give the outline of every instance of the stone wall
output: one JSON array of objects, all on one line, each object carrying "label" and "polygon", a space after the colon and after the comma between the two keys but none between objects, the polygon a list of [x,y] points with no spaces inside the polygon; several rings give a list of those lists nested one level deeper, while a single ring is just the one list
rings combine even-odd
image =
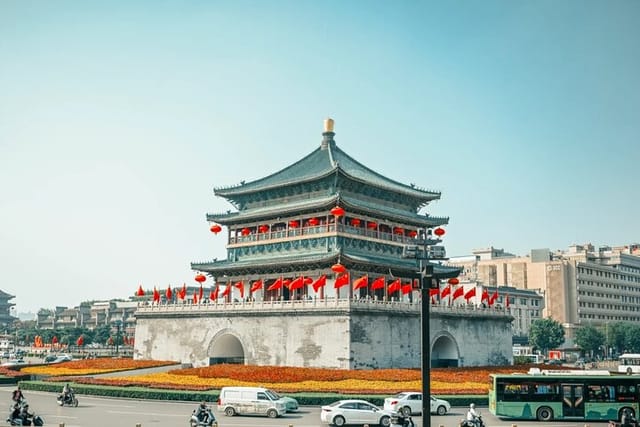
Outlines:
[{"label": "stone wall", "polygon": [[[419,368],[421,362],[420,306],[415,303],[344,300],[294,301],[199,305],[142,306],[136,313],[137,321],[134,357],[140,359],[173,360],[198,366],[206,366],[214,362],[231,361],[257,365],[320,367],[351,369],[390,368]],[[511,360],[511,317],[495,310],[473,310],[440,307],[431,311],[430,328],[432,356],[458,359],[459,366],[474,366],[492,364],[498,360]]]}]

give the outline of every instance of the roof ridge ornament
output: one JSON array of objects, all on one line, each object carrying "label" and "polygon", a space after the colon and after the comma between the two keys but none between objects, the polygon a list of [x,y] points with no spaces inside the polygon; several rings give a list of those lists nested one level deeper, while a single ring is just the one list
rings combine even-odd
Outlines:
[{"label": "roof ridge ornament", "polygon": [[335,136],[334,129],[334,120],[330,118],[324,119],[324,126],[323,139],[321,143],[321,149],[326,150],[331,145],[335,145],[335,142],[333,138]]}]

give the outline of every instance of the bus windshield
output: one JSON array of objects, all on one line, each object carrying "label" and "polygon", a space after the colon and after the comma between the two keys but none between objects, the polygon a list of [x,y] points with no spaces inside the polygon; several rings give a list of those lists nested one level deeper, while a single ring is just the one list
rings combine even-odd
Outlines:
[{"label": "bus windshield", "polygon": [[511,419],[548,421],[555,420],[619,420],[624,409],[629,409],[633,415],[638,414],[640,377],[625,375],[612,375],[607,371],[547,371],[536,369],[527,374],[492,374],[489,395],[489,411],[496,416]]}]

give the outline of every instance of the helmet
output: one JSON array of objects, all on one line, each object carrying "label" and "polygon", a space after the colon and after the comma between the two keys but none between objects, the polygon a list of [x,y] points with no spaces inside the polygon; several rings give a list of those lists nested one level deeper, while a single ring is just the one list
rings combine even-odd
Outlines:
[{"label": "helmet", "polygon": [[470,406],[471,409],[474,409],[475,408],[475,404],[473,403],[471,403]]}]

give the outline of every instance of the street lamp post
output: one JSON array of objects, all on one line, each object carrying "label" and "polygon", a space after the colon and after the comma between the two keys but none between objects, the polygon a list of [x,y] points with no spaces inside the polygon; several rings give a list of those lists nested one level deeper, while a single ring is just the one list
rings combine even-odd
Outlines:
[{"label": "street lamp post", "polygon": [[429,308],[430,300],[430,289],[433,287],[439,287],[439,283],[434,278],[434,270],[433,265],[429,263],[429,247],[442,241],[441,240],[432,238],[429,231],[425,230],[425,234],[421,236],[413,245],[405,247],[404,256],[408,258],[416,258],[418,261],[418,271],[420,275],[421,328],[421,355],[422,409],[423,427],[430,427],[430,397],[430,373],[431,363],[430,340],[430,312]]}]

